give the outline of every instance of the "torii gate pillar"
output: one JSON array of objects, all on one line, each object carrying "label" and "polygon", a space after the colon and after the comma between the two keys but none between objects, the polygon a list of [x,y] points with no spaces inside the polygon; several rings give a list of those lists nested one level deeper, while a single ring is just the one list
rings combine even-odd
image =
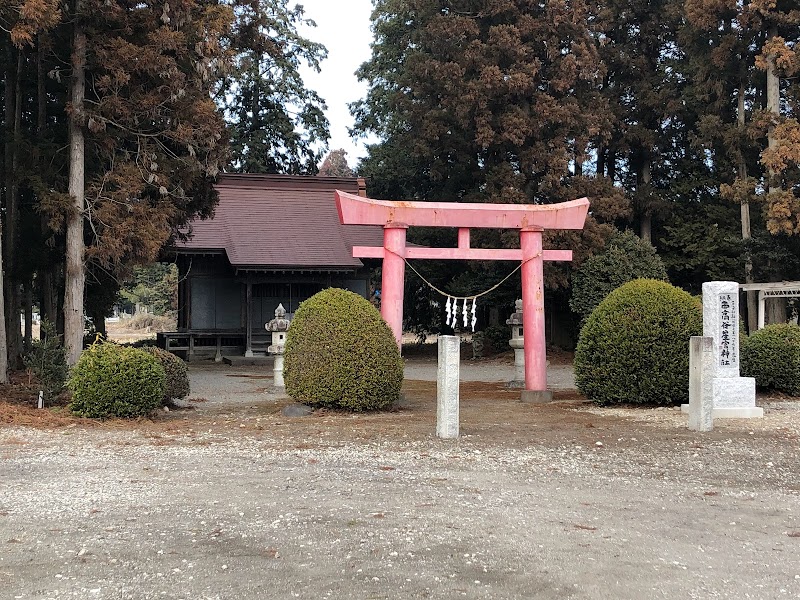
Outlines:
[{"label": "torii gate pillar", "polygon": [[406,237],[407,225],[392,223],[384,227],[384,252],[382,265],[381,314],[393,333],[399,347],[402,348],[402,326],[403,314]]},{"label": "torii gate pillar", "polygon": [[[401,347],[405,259],[440,259],[521,261],[525,370],[525,388],[521,400],[535,402],[549,399],[552,395],[547,390],[543,271],[543,260],[572,260],[572,251],[542,249],[542,232],[547,229],[582,229],[588,212],[589,202],[586,198],[550,205],[530,205],[381,201],[336,191],[335,195],[341,224],[378,225],[384,226],[384,244],[383,248],[367,247],[353,247],[353,256],[359,258],[379,258],[383,260],[381,313]],[[456,248],[436,248],[406,247],[406,231],[409,226],[458,227],[458,244]],[[518,229],[520,233],[520,249],[483,249],[470,247],[470,228]]]},{"label": "torii gate pillar", "polygon": [[522,393],[522,401],[529,402],[549,401],[553,394],[547,390],[545,321],[544,304],[542,229],[525,228],[520,230],[520,242],[523,263],[521,269],[521,274],[523,309],[523,350],[525,362],[525,389]]}]

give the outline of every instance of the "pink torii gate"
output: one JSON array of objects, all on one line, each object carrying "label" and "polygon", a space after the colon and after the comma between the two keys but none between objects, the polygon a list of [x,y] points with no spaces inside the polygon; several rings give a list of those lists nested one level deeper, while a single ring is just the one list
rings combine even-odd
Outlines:
[{"label": "pink torii gate", "polygon": [[[541,233],[546,229],[583,229],[590,202],[586,198],[549,205],[534,205],[389,201],[375,200],[336,190],[335,196],[341,224],[378,225],[384,226],[384,244],[383,248],[358,246],[352,249],[355,258],[383,258],[381,314],[391,329],[397,341],[401,346],[405,264],[405,259],[448,259],[521,261],[525,371],[525,389],[522,400],[534,400],[547,397],[543,265],[544,260],[572,261],[572,250],[543,250]],[[406,230],[409,226],[458,227],[458,244],[456,248],[406,247]],[[470,247],[470,228],[491,228],[518,229],[520,233],[520,249],[478,249]]]}]

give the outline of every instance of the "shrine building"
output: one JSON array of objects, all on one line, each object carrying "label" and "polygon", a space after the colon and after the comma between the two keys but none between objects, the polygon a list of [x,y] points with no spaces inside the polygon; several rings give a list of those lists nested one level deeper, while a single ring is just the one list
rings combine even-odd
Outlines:
[{"label": "shrine building", "polygon": [[252,356],[265,353],[269,338],[263,326],[273,318],[280,303],[291,316],[302,301],[326,287],[340,287],[369,297],[369,269],[361,259],[353,257],[353,246],[383,245],[383,228],[379,226],[342,225],[339,220],[334,195],[335,189],[366,196],[364,179],[278,175],[222,174],[215,184],[220,200],[211,219],[191,221],[189,240],[177,242],[173,248],[179,272],[177,331],[158,334],[161,346],[188,358],[213,356],[219,361],[224,354]]}]

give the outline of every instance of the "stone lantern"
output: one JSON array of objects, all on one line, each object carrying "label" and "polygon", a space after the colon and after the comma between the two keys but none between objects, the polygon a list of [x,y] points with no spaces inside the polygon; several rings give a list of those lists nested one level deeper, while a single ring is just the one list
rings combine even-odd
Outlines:
[{"label": "stone lantern", "polygon": [[284,363],[284,352],[287,333],[290,323],[286,316],[286,311],[280,303],[275,312],[275,318],[265,325],[265,329],[272,334],[271,344],[268,348],[268,353],[275,354],[274,365],[274,387],[284,387],[283,369]]},{"label": "stone lantern", "polygon": [[515,311],[506,322],[511,328],[511,337],[509,344],[514,350],[514,363],[515,367],[513,380],[508,383],[508,387],[513,388],[525,388],[525,368],[524,347],[522,299],[515,300]]}]

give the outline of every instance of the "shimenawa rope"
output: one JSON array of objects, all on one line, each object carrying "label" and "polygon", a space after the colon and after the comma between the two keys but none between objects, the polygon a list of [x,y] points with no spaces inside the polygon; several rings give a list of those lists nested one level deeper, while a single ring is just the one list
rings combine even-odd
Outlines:
[{"label": "shimenawa rope", "polygon": [[[447,298],[446,308],[447,318],[447,322],[453,329],[457,325],[458,313],[458,300],[463,301],[463,311],[462,309],[464,327],[468,326],[468,314],[471,313],[471,327],[473,332],[477,321],[476,312],[476,299],[494,291],[502,285],[529,261],[542,256],[541,252],[524,260],[513,270],[499,282],[488,289],[480,293],[468,296],[455,296],[443,291],[427,280],[406,258],[391,250],[384,248],[385,252],[390,252],[396,256],[402,258],[405,264],[427,285],[432,289],[441,295]],[[468,311],[467,304],[469,300],[473,301],[471,311]]]}]

